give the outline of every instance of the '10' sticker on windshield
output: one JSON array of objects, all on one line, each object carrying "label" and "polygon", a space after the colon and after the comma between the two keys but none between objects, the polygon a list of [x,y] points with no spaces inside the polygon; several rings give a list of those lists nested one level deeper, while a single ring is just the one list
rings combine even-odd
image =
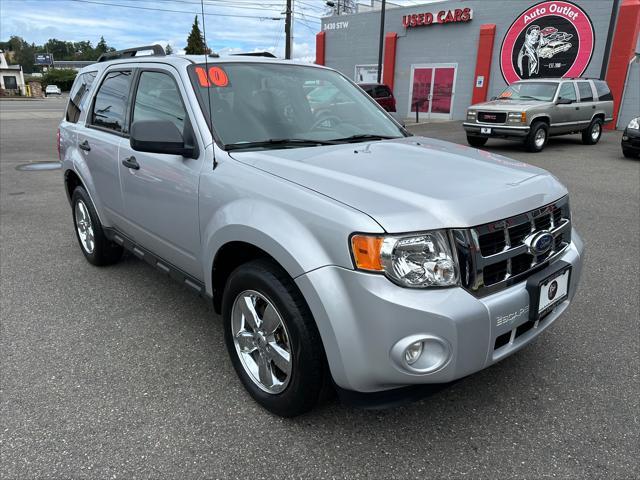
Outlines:
[{"label": "'10' sticker on windshield", "polygon": [[202,87],[208,87],[212,86],[221,87],[225,87],[229,85],[229,81],[228,77],[226,73],[222,68],[215,66],[209,68],[207,73],[204,67],[197,66],[199,67],[195,67],[195,71],[198,78],[199,85]]}]

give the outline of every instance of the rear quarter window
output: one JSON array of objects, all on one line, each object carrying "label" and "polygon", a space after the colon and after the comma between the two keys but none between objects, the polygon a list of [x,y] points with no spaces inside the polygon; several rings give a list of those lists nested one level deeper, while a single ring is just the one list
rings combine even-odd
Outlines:
[{"label": "rear quarter window", "polygon": [[594,84],[599,101],[609,101],[614,99],[609,88],[605,81],[599,80],[594,82]]},{"label": "rear quarter window", "polygon": [[97,75],[97,72],[86,72],[79,75],[78,76],[75,81],[70,92],[66,113],[66,120],[73,123],[77,123],[81,113],[85,108],[87,99],[90,98],[88,94]]}]

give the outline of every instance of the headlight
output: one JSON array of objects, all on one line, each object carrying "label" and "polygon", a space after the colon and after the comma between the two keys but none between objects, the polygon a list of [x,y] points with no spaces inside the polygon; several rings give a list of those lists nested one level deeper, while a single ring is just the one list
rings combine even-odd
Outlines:
[{"label": "headlight", "polygon": [[627,128],[632,129],[640,129],[640,122],[639,124],[640,117],[639,117],[631,120],[627,127]]},{"label": "headlight", "polygon": [[377,236],[357,234],[351,237],[351,246],[355,267],[361,270],[384,273],[389,279],[401,286],[415,288],[438,287],[445,287],[457,285],[459,281],[458,269],[446,231],[432,231],[406,236]]},{"label": "headlight", "polygon": [[477,112],[472,110],[468,110],[467,113],[467,120],[470,121],[475,121],[476,119]]},{"label": "headlight", "polygon": [[509,112],[508,115],[508,122],[511,123],[526,123],[526,112]]}]

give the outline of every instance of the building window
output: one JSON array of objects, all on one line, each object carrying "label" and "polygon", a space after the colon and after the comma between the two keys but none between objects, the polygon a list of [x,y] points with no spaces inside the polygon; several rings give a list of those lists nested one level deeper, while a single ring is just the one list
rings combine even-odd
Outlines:
[{"label": "building window", "polygon": [[3,76],[4,86],[5,84],[5,89],[10,90],[16,90],[18,89],[17,80],[15,76]]}]

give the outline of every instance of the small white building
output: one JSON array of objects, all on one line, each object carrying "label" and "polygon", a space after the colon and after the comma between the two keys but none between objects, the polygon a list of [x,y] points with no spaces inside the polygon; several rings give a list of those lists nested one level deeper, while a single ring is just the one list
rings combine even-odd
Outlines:
[{"label": "small white building", "polygon": [[8,64],[5,58],[4,52],[0,51],[0,89],[8,91],[14,94],[25,95],[25,87],[24,76],[22,68],[20,65],[8,65]]}]

